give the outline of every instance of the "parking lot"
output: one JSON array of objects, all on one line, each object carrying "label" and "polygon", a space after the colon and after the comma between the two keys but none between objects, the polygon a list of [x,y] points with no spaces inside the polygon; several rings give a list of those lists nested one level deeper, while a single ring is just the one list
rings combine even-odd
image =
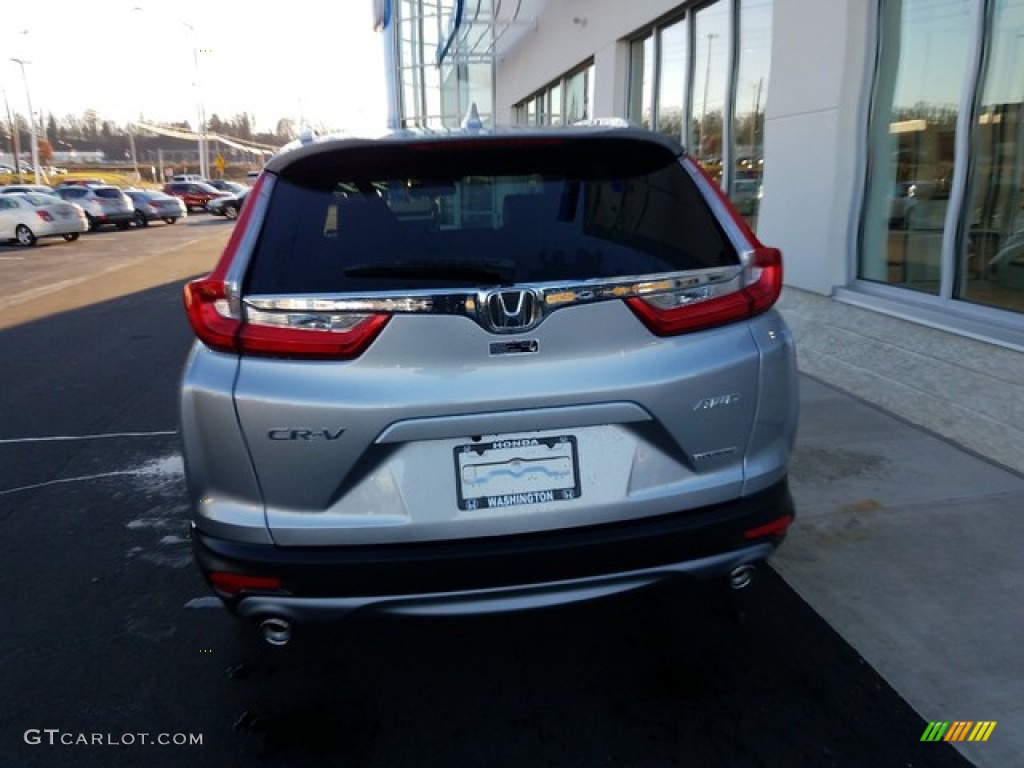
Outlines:
[{"label": "parking lot", "polygon": [[[0,764],[21,766],[271,765],[341,764],[367,766],[693,766],[969,766],[952,745],[919,741],[928,722],[849,643],[774,571],[763,571],[751,590],[736,594],[685,585],[566,609],[468,619],[399,619],[360,614],[333,630],[307,630],[285,649],[263,648],[220,609],[193,567],[187,537],[187,510],[177,438],[176,389],[192,336],[181,309],[181,281],[210,267],[233,225],[201,215],[171,226],[85,235],[78,243],[55,242],[27,249],[0,246],[0,523],[6,617],[0,683],[8,706],[0,741]],[[810,420],[795,476],[818,509],[799,510],[820,532],[838,482],[818,448],[826,423]],[[782,563],[795,580],[813,578],[816,549],[796,532],[794,554]],[[966,712],[952,696],[947,710],[927,714],[936,718],[1002,718],[1002,712]],[[829,394],[809,383],[807,391],[820,402]]]}]

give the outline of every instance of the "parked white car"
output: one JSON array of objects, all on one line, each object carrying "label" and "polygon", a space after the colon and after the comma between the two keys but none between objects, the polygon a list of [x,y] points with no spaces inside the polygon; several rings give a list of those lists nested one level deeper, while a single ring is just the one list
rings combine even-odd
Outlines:
[{"label": "parked white car", "polygon": [[39,238],[60,236],[69,241],[77,240],[81,233],[89,231],[89,224],[83,209],[77,205],[63,201],[51,195],[31,193],[13,193],[0,196],[0,240],[7,241],[14,240],[24,246],[34,246]]}]

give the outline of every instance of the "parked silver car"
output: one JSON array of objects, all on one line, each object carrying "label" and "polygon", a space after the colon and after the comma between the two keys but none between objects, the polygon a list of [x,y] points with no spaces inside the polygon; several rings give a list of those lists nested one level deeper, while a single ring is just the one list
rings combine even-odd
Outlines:
[{"label": "parked silver car", "polygon": [[178,219],[187,217],[187,211],[183,202],[180,198],[154,190],[128,189],[124,193],[131,199],[134,209],[134,221],[137,226],[146,226],[153,221],[162,221],[168,224],[174,224]]},{"label": "parked silver car", "polygon": [[215,270],[185,288],[186,312],[198,339],[185,369],[181,393],[181,431],[194,520],[195,557],[208,582],[234,613],[260,621],[266,641],[287,642],[294,621],[335,619],[354,609],[434,614],[510,610],[588,599],[683,577],[749,582],[752,568],[776,550],[795,514],[787,486],[787,464],[797,424],[797,381],[792,336],[774,306],[783,284],[780,252],[761,245],[711,181],[672,139],[634,128],[598,126],[442,136],[399,133],[376,140],[326,139],[280,154],[268,163]]},{"label": "parked silver car", "polygon": [[133,224],[135,213],[132,201],[119,187],[110,185],[104,186],[58,186],[53,193],[65,201],[75,203],[84,209],[91,230],[96,230],[106,224],[113,224],[124,230]]}]

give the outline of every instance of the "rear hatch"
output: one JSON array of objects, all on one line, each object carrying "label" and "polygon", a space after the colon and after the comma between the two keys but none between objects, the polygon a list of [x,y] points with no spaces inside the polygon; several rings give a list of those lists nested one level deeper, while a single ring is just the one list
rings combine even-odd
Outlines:
[{"label": "rear hatch", "polygon": [[103,211],[107,213],[124,213],[131,212],[133,209],[129,200],[119,188],[115,187],[94,187],[93,191]]},{"label": "rear hatch", "polygon": [[51,205],[49,210],[56,218],[63,221],[75,219],[81,217],[80,209],[73,205],[68,203],[64,203],[56,205]]},{"label": "rear hatch", "polygon": [[280,545],[305,545],[430,540],[524,532],[642,517],[729,500],[741,494],[745,456],[758,406],[759,352],[745,321],[772,305],[779,289],[778,252],[762,248],[732,221],[717,215],[711,186],[689,159],[648,138],[596,135],[588,138],[440,139],[430,142],[343,143],[316,149],[271,167],[228,260],[211,284],[227,276],[238,296],[222,295],[219,312],[245,320],[228,344],[241,354],[234,389],[235,410],[259,481],[271,534]]}]

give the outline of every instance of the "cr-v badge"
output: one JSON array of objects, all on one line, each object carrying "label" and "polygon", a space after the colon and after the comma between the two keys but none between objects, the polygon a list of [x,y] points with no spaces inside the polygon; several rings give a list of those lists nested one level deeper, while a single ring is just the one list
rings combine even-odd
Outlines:
[{"label": "cr-v badge", "polygon": [[268,438],[272,440],[281,441],[294,441],[301,440],[305,441],[320,440],[320,439],[330,441],[339,439],[345,430],[343,429],[332,430],[328,429],[311,429],[280,428],[268,430]]}]

